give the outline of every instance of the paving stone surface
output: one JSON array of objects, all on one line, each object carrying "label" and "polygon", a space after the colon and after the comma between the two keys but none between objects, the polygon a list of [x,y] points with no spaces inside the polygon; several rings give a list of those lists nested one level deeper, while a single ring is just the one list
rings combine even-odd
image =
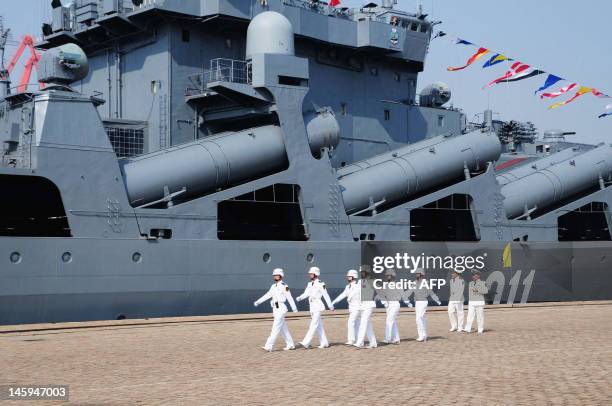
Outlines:
[{"label": "paving stone surface", "polygon": [[[360,350],[343,345],[346,339],[346,312],[325,312],[324,321],[331,347],[326,349],[282,351],[283,341],[277,342],[276,351],[268,353],[261,350],[271,326],[271,318],[255,315],[225,319],[221,317],[68,324],[62,325],[0,327],[0,384],[70,384],[70,404],[167,405],[363,404],[470,405],[612,405],[612,303],[603,302],[597,304],[510,308],[486,308],[486,334],[449,333],[447,312],[433,306],[428,314],[430,341],[423,343],[415,342],[416,330],[413,311],[404,309],[399,318],[401,345],[381,345],[378,349]],[[296,343],[305,335],[309,320],[306,313],[289,318],[288,325]],[[384,313],[381,308],[373,317],[378,340],[383,339]],[[8,405],[53,405],[67,402],[40,401],[36,402],[12,401]]]}]

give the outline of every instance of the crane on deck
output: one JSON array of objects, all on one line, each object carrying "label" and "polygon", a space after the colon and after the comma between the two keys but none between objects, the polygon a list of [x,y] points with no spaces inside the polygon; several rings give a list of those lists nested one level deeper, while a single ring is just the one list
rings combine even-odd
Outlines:
[{"label": "crane on deck", "polygon": [[[34,47],[35,40],[29,35],[24,35],[15,54],[9,63],[7,69],[9,76],[26,49],[30,50],[30,57],[26,63],[25,68],[18,86],[18,91],[22,92],[25,91],[30,80],[34,68],[38,71],[38,65],[41,55]],[[42,83],[40,83],[41,90],[43,87]]]},{"label": "crane on deck", "polygon": [[[2,20],[0,20],[0,82],[10,83],[10,75],[26,50],[27,48],[30,52],[30,57],[26,63],[17,89],[20,93],[26,90],[34,69],[38,70],[38,65],[41,55],[34,47],[35,41],[33,37],[29,35],[25,35],[21,40],[18,45],[17,51],[11,59],[7,67],[4,66],[4,58],[5,48],[9,40],[10,29],[4,29],[2,25]],[[40,88],[43,89],[43,84],[40,82]]]}]

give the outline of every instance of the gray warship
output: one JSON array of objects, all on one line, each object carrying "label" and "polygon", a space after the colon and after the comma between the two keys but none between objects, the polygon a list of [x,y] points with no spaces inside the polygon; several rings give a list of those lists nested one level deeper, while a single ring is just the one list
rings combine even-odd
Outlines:
[{"label": "gray warship", "polygon": [[252,302],[269,284],[273,267],[283,267],[291,288],[302,288],[308,266],[319,265],[332,294],[343,288],[345,272],[362,264],[362,247],[390,242],[408,247],[474,251],[511,247],[515,256],[535,259],[524,266],[547,268],[543,278],[530,276],[529,288],[517,268],[502,269],[501,256],[490,264],[500,268],[490,301],[496,302],[610,299],[611,200],[612,146],[566,142],[563,130],[547,131],[541,140],[531,125],[495,121],[488,110],[479,123],[468,122],[462,110],[448,106],[451,91],[442,83],[431,84],[417,96],[417,75],[422,72],[435,25],[421,10],[405,13],[388,0],[355,8],[334,8],[320,0],[74,0],[69,6],[53,0],[53,20],[44,24],[39,77],[46,87],[15,91],[5,71],[0,77],[0,324],[11,324],[253,312]]}]

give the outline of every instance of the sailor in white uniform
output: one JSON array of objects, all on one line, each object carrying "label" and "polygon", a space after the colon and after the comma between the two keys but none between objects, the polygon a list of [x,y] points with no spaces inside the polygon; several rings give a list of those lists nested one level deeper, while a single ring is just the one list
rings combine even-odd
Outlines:
[{"label": "sailor in white uniform", "polygon": [[319,267],[311,267],[308,272],[310,280],[303,294],[296,298],[298,302],[308,298],[309,302],[311,317],[311,322],[305,337],[300,343],[304,348],[309,348],[315,332],[318,334],[320,344],[318,348],[325,348],[330,347],[324,329],[323,322],[321,318],[321,312],[325,310],[325,305],[321,299],[324,299],[329,309],[333,311],[334,307],[327,291],[326,284],[319,279],[320,271]]},{"label": "sailor in white uniform", "polygon": [[[374,298],[382,303],[386,310],[386,322],[384,343],[391,344],[400,344],[400,338],[397,321],[397,318],[400,311],[400,301],[402,294],[395,290],[385,289],[381,289],[376,291],[378,292]],[[396,276],[395,270],[387,269],[384,273],[385,278],[387,282],[395,281]]]},{"label": "sailor in white uniform", "polygon": [[411,296],[414,295],[415,307],[415,315],[418,337],[416,341],[423,342],[427,341],[427,327],[426,312],[428,304],[428,298],[431,297],[439,306],[441,303],[438,296],[431,290],[427,284],[430,283],[424,278],[425,274],[425,269],[418,268],[415,273],[416,275],[416,285],[414,289],[407,290],[403,300],[407,305]]},{"label": "sailor in white uniform", "polygon": [[255,307],[269,299],[273,311],[274,319],[272,329],[270,334],[263,349],[271,352],[278,335],[281,333],[286,343],[284,350],[291,350],[295,348],[293,340],[286,325],[285,316],[288,310],[285,302],[288,301],[293,312],[297,312],[296,306],[288,286],[283,282],[284,272],[282,269],[278,268],[273,271],[274,282],[267,293],[253,303]]},{"label": "sailor in white uniform", "polygon": [[376,305],[375,301],[371,300],[362,300],[362,289],[369,287],[373,289],[372,281],[368,280],[368,272],[364,270],[361,270],[361,278],[358,283],[359,299],[359,306],[360,320],[357,339],[356,343],[354,345],[359,348],[364,348],[364,342],[367,334],[369,344],[368,344],[367,348],[377,348],[377,343],[373,328],[371,317]]},{"label": "sailor in white uniform", "polygon": [[451,327],[449,331],[452,332],[457,331],[461,332],[463,328],[464,318],[464,299],[465,283],[459,272],[453,271],[451,274],[451,278],[449,283],[450,293],[448,307],[448,314]]},{"label": "sailor in white uniform", "polygon": [[481,280],[481,275],[480,271],[474,270],[472,273],[472,280],[469,284],[468,288],[469,296],[467,320],[463,331],[470,333],[474,317],[476,316],[479,334],[483,334],[484,330],[484,320],[485,296],[489,291],[488,287],[485,282]]},{"label": "sailor in white uniform", "polygon": [[346,345],[354,345],[356,341],[360,312],[360,289],[357,281],[358,279],[358,274],[356,270],[349,270],[347,274],[347,279],[348,283],[345,288],[344,291],[333,300],[332,305],[335,305],[342,300],[346,299],[348,303],[349,313],[347,329],[347,340]]}]

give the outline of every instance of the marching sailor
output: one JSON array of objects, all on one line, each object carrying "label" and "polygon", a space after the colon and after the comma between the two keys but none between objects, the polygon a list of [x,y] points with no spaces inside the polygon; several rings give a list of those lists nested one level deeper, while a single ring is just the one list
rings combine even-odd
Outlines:
[{"label": "marching sailor", "polygon": [[427,341],[427,327],[426,312],[428,304],[428,298],[431,297],[439,306],[441,302],[436,294],[428,287],[428,281],[424,278],[425,274],[425,270],[421,268],[417,268],[415,273],[416,275],[416,284],[414,289],[407,290],[403,300],[407,305],[410,298],[414,293],[415,309],[415,314],[418,336],[416,341],[423,342]]},{"label": "marching sailor", "polygon": [[358,283],[359,299],[359,310],[360,320],[357,339],[354,345],[359,348],[364,348],[364,342],[367,334],[369,344],[368,344],[367,348],[377,348],[377,342],[375,337],[371,319],[373,311],[376,307],[375,301],[371,300],[363,300],[362,294],[364,289],[371,288],[373,289],[372,282],[367,279],[369,272],[362,268],[361,273],[361,278]]},{"label": "marching sailor", "polygon": [[449,283],[450,291],[448,306],[448,314],[451,327],[449,332],[457,331],[461,332],[463,328],[464,316],[464,296],[465,284],[464,280],[456,270],[453,270],[451,274],[451,278]]},{"label": "marching sailor", "polygon": [[483,296],[489,292],[489,290],[485,282],[481,280],[481,273],[477,270],[472,270],[472,280],[469,284],[468,290],[469,294],[468,311],[467,319],[464,331],[470,334],[475,315],[476,316],[478,328],[478,333],[481,334],[484,332],[484,318],[485,296]]},{"label": "marching sailor", "polygon": [[354,345],[356,341],[357,332],[360,313],[360,288],[357,281],[358,279],[358,271],[350,269],[347,274],[347,279],[348,283],[342,293],[333,300],[332,305],[334,305],[346,298],[347,302],[348,302],[349,314],[347,329],[347,340],[346,345]]},{"label": "marching sailor", "polygon": [[273,269],[273,274],[274,282],[267,293],[253,303],[256,307],[260,304],[269,299],[273,311],[274,319],[271,332],[263,348],[265,350],[271,352],[278,335],[281,333],[286,343],[284,350],[292,350],[295,348],[293,340],[286,325],[285,316],[288,310],[285,302],[288,301],[293,312],[297,312],[296,306],[288,286],[283,282],[284,272],[281,268]]},{"label": "marching sailor", "polygon": [[311,267],[308,272],[310,280],[303,294],[296,298],[298,302],[308,298],[310,307],[311,319],[310,325],[305,337],[300,343],[304,348],[309,348],[315,333],[318,333],[320,344],[318,348],[325,348],[330,347],[324,329],[323,322],[321,318],[321,312],[325,310],[325,306],[321,298],[323,298],[330,310],[335,310],[332,303],[325,284],[319,278],[321,270],[317,267]]},{"label": "marching sailor", "polygon": [[[387,289],[378,290],[375,299],[382,303],[386,310],[386,322],[384,343],[399,344],[400,342],[400,337],[397,323],[397,319],[400,309],[400,304],[399,300],[401,297],[401,293],[395,290]],[[387,283],[395,280],[396,275],[395,271],[391,269],[387,269],[384,273]]]}]

